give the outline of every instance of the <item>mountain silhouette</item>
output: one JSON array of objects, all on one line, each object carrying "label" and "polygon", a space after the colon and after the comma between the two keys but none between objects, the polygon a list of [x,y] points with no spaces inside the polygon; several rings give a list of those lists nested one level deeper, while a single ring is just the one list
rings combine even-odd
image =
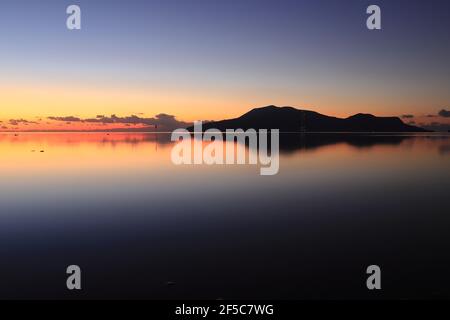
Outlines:
[{"label": "mountain silhouette", "polygon": [[[422,128],[405,124],[399,117],[377,117],[373,115],[360,113],[347,118],[340,118],[323,115],[313,111],[301,110],[291,107],[278,107],[273,105],[254,109],[237,118],[233,119],[203,123],[203,131],[212,128],[224,131],[227,129],[241,129],[246,130],[252,128],[256,130],[263,129],[278,129],[282,132],[430,132]],[[194,128],[192,126],[187,129],[193,132]]]}]

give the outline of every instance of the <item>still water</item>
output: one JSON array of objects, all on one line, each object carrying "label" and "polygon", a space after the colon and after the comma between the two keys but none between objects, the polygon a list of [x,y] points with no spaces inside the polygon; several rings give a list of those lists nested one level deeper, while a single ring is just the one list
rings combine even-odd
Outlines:
[{"label": "still water", "polygon": [[[446,134],[409,135],[282,135],[280,143],[280,170],[276,176],[260,176],[258,166],[244,165],[212,166],[174,166],[170,156],[173,145],[168,134],[138,133],[23,133],[0,135],[0,298],[78,298],[225,299],[450,298],[450,212],[449,208],[450,166],[450,136]],[[66,288],[66,266],[77,264],[82,268],[82,292],[69,292]],[[366,267],[372,264],[380,265],[382,272],[382,291],[375,292],[366,290]]]}]

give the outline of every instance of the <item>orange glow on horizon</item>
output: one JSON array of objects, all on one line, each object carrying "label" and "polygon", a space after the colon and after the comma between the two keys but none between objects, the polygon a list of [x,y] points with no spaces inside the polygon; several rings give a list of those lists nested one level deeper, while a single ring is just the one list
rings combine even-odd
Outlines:
[{"label": "orange glow on horizon", "polygon": [[[119,88],[102,86],[60,85],[38,85],[29,83],[25,85],[0,83],[0,102],[3,107],[0,110],[0,131],[78,131],[124,129],[130,129],[128,125],[112,124],[93,124],[58,121],[50,121],[47,117],[54,116],[61,117],[70,116],[82,118],[94,118],[98,115],[110,116],[114,114],[121,116],[153,117],[161,113],[173,115],[180,121],[191,122],[195,120],[220,120],[238,117],[253,108],[273,104],[280,106],[291,106],[301,109],[312,110],[326,115],[344,118],[360,112],[373,114],[377,116],[399,116],[403,114],[415,113],[417,126],[420,122],[427,123],[438,120],[442,123],[448,123],[448,119],[426,118],[427,110],[420,110],[421,100],[415,105],[408,104],[404,101],[385,101],[381,103],[367,102],[361,103],[361,97],[356,96],[351,98],[345,97],[321,96],[315,98],[311,95],[305,94],[301,101],[297,96],[273,91],[261,92],[256,95],[246,94],[228,95],[224,92],[200,92],[192,89],[144,88],[129,87]],[[24,119],[32,123],[14,125],[10,123],[11,119]],[[133,125],[132,128],[144,127],[141,125]],[[436,103],[436,112],[440,109]],[[406,124],[409,119],[403,119]]]}]

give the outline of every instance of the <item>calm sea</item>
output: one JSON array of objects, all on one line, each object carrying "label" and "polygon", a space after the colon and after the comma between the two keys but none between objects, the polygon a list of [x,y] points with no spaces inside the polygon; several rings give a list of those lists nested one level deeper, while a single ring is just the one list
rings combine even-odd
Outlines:
[{"label": "calm sea", "polygon": [[[0,135],[0,298],[59,298],[244,299],[395,298],[450,298],[450,136],[446,134],[402,135],[319,134],[285,135],[281,137],[280,171],[276,176],[260,176],[259,166],[245,165],[210,166],[174,166],[170,157],[173,144],[167,134],[139,133],[21,133]],[[74,263],[82,268],[82,292],[69,292],[66,288],[66,267]],[[380,265],[382,273],[382,290],[375,292],[366,290],[366,267],[372,264]]]}]

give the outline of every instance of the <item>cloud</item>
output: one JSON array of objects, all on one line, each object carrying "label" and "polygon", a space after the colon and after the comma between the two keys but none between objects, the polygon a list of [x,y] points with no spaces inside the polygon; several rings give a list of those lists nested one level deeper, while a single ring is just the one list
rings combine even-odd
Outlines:
[{"label": "cloud", "polygon": [[410,114],[405,114],[401,116],[402,118],[409,119],[414,118],[414,115]]},{"label": "cloud", "polygon": [[48,117],[49,120],[59,121],[70,122],[80,122],[81,120],[82,119],[72,116],[67,116],[65,117]]},{"label": "cloud", "polygon": [[122,124],[128,127],[132,125],[142,125],[152,127],[158,126],[157,127],[167,131],[171,131],[178,128],[184,128],[188,127],[192,124],[187,122],[177,120],[175,116],[162,113],[150,118],[145,118],[134,115],[124,117],[120,117],[114,114],[109,117],[102,115],[98,115],[94,118],[89,118],[83,119],[76,117],[72,116],[60,117],[53,116],[47,118],[54,121],[73,122],[96,123],[105,125],[106,124]]},{"label": "cloud", "polygon": [[443,109],[438,113],[439,116],[447,118],[450,117],[450,111]]},{"label": "cloud", "polygon": [[9,120],[9,124],[10,124],[14,126],[16,126],[20,124],[28,125],[29,124],[37,124],[37,122],[25,120],[26,119],[11,119]]}]

